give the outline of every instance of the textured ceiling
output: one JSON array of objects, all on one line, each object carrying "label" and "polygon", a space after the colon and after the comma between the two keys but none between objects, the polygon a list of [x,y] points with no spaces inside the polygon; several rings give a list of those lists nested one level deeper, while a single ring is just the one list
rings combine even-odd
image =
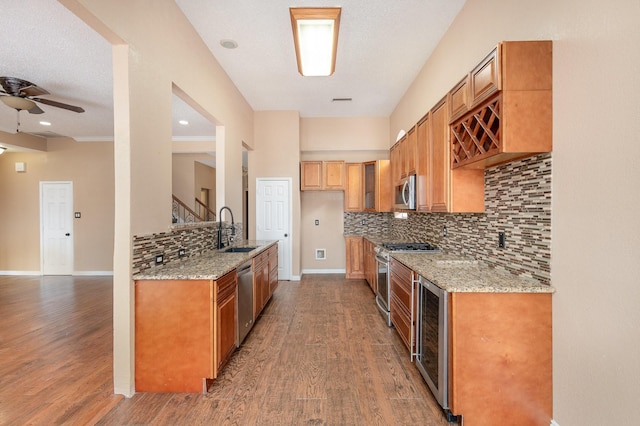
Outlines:
[{"label": "textured ceiling", "polygon": [[[304,117],[388,116],[404,93],[463,4],[465,0],[346,0],[339,4],[324,4],[303,0],[294,4],[281,0],[176,0],[177,3],[254,110],[297,110]],[[79,114],[43,105],[44,114],[36,115],[20,112],[21,131],[35,133],[50,132],[84,141],[111,139],[113,134],[111,50],[109,44],[57,1],[50,0],[3,1],[3,12],[0,18],[0,76],[11,76],[28,80],[49,91],[46,98],[83,107],[87,112]],[[335,74],[330,77],[301,77],[297,72],[288,10],[290,6],[342,6],[342,12]],[[215,133],[215,127],[174,95],[174,121],[185,117],[192,123],[188,128],[174,123],[174,136],[184,139],[191,137],[208,137]],[[16,132],[17,112],[0,103],[0,131]],[[234,39],[238,44],[238,49],[228,50],[219,46],[220,39]],[[332,98],[353,98],[352,102],[332,102]],[[42,119],[51,122],[48,128],[37,123]]]}]

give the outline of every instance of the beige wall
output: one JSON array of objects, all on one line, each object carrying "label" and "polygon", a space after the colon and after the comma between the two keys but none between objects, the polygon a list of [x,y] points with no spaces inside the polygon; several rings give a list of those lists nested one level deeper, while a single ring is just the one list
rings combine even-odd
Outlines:
[{"label": "beige wall", "polygon": [[350,151],[388,149],[389,118],[385,117],[319,118],[301,118],[300,123],[300,136],[301,140],[300,151],[309,151],[352,150]]},{"label": "beige wall", "polygon": [[171,108],[173,87],[177,86],[202,114],[216,123],[217,197],[236,211],[241,211],[242,179],[241,162],[242,142],[253,143],[253,111],[173,1],[156,2],[117,0],[106,2],[99,0],[59,0],[113,44],[114,112],[116,189],[115,195],[114,296],[114,392],[130,395],[134,392],[134,349],[132,261],[132,236],[166,231],[170,224],[171,194]]},{"label": "beige wall", "polygon": [[256,178],[267,178],[272,177],[291,178],[292,184],[292,241],[291,274],[294,279],[300,276],[300,243],[301,239],[300,218],[299,166],[300,138],[300,119],[297,111],[256,111],[254,115],[254,144],[248,154],[249,221],[253,225],[249,227],[249,238],[254,239],[256,235],[255,231],[256,215]]},{"label": "beige wall", "polygon": [[[9,152],[0,156],[0,261],[0,271],[30,272],[39,273],[41,268],[40,251],[40,205],[39,194],[41,181],[73,181],[74,211],[81,213],[81,219],[73,219],[74,253],[74,273],[110,273],[113,267],[114,196],[113,143],[106,142],[79,143],[67,138],[57,138],[46,141],[47,152]],[[27,171],[23,173],[15,172],[15,162],[25,162]],[[40,144],[46,145],[42,138]]]},{"label": "beige wall", "polygon": [[[311,161],[316,160],[343,160],[347,162],[361,162],[389,158],[388,149],[389,120],[385,117],[355,117],[353,118],[301,118],[300,123],[301,141],[300,139],[301,160]],[[344,191],[303,191],[301,197],[301,271],[316,272],[323,270],[330,272],[344,272],[346,262],[346,250],[343,230]],[[327,260],[315,260],[316,248],[326,248]],[[320,220],[320,225],[315,225],[315,219]]]},{"label": "beige wall", "polygon": [[638,189],[640,152],[639,135],[640,52],[638,48],[640,4],[637,0],[623,0],[612,3],[569,0],[560,2],[549,0],[530,2],[506,0],[467,0],[466,4],[392,115],[389,143],[400,128],[408,128],[439,99],[499,41],[523,39],[554,39],[554,127],[551,284],[557,289],[553,299],[553,366],[554,420],[561,426],[634,425],[640,416],[637,400],[640,396],[640,288],[638,284],[640,273],[640,193]]},{"label": "beige wall", "polygon": [[194,198],[200,198],[200,192],[201,188],[205,188],[209,189],[210,203],[209,207],[215,211],[216,182],[215,169],[199,162],[200,161],[212,158],[205,154],[173,154],[172,159],[172,193],[191,208],[195,210],[195,203]]}]

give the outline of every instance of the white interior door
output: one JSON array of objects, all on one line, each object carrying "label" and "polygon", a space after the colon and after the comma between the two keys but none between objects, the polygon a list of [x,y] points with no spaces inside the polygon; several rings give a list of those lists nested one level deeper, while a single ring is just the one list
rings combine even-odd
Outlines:
[{"label": "white interior door", "polygon": [[41,255],[41,270],[43,275],[72,275],[74,254],[73,245],[73,182],[40,182],[40,187]]},{"label": "white interior door", "polygon": [[291,280],[291,256],[292,252],[291,223],[291,187],[292,183],[290,178],[257,178],[256,199],[256,240],[278,240],[278,277],[282,280]]}]

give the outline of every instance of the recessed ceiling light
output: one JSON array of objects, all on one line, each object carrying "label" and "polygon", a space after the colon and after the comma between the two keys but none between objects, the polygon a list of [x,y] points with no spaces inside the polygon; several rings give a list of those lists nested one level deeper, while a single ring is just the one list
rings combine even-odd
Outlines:
[{"label": "recessed ceiling light", "polygon": [[179,124],[184,125],[184,126],[189,125],[189,121],[185,120],[179,120]]},{"label": "recessed ceiling light", "polygon": [[228,49],[234,49],[238,47],[238,43],[236,41],[229,39],[224,39],[220,41],[220,45],[225,48]]},{"label": "recessed ceiling light", "polygon": [[50,122],[46,121],[40,121],[39,124],[45,126],[50,126],[51,124]]}]

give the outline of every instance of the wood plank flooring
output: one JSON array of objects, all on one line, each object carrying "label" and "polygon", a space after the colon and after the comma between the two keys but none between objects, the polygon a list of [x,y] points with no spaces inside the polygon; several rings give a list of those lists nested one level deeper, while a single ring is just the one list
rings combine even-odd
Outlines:
[{"label": "wood plank flooring", "polygon": [[281,282],[254,328],[207,394],[163,394],[139,393],[130,398],[112,395],[112,283],[110,278],[60,277],[0,277],[0,303],[2,315],[0,326],[0,425],[35,424],[166,425],[415,425],[440,426],[449,425],[415,367],[409,360],[408,352],[393,328],[388,329],[376,309],[373,295],[364,280],[344,280],[344,275],[305,275],[300,282]]}]

